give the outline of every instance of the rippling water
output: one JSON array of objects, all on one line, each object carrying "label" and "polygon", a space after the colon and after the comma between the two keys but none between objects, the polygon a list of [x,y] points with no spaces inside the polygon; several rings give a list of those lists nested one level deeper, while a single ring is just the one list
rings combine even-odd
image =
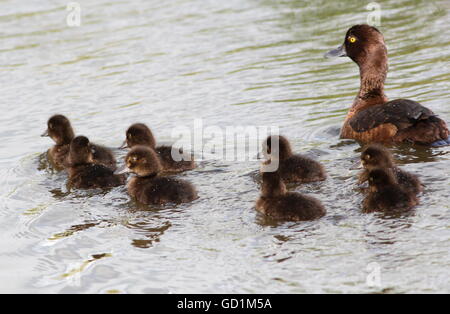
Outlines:
[{"label": "rippling water", "polygon": [[[450,292],[449,148],[396,147],[393,152],[403,167],[419,174],[427,187],[420,204],[412,214],[396,217],[360,213],[361,196],[355,189],[355,171],[348,170],[358,157],[359,144],[338,139],[338,131],[359,84],[357,67],[349,59],[324,60],[323,53],[341,43],[347,27],[366,21],[368,12],[363,1],[283,1],[269,0],[125,1],[81,0],[81,27],[67,27],[66,1],[46,0],[34,1],[0,0],[0,90],[1,94],[0,139],[2,146],[0,165],[0,292],[90,292],[113,293],[142,292],[171,293],[195,292],[282,293],[325,292]],[[259,193],[254,177],[259,163],[205,160],[197,170],[181,175],[197,185],[201,198],[192,204],[155,209],[139,206],[129,199],[123,187],[107,192],[67,192],[64,174],[50,171],[42,154],[51,146],[50,140],[38,137],[45,128],[48,116],[61,112],[70,117],[78,134],[84,134],[102,144],[117,148],[123,139],[125,130],[133,121],[147,122],[161,142],[171,142],[171,129],[181,125],[192,127],[194,119],[202,118],[205,126],[252,125],[279,125],[282,133],[290,138],[296,151],[309,153],[324,163],[331,176],[327,182],[294,188],[319,197],[328,208],[328,216],[316,222],[276,224],[264,220],[254,211],[254,202]],[[418,100],[450,122],[450,36],[449,1],[380,1],[382,10],[381,27],[389,47],[390,67],[386,89],[389,98],[403,97]],[[381,267],[381,287],[368,286],[366,279],[373,265]]]}]

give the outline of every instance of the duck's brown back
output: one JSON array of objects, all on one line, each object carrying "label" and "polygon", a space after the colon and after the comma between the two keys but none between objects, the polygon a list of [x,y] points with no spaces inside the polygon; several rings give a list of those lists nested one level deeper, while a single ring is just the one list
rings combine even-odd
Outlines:
[{"label": "duck's brown back", "polygon": [[348,114],[341,132],[341,138],[352,139],[365,143],[376,142],[408,142],[426,144],[430,144],[440,140],[447,140],[449,133],[446,123],[435,115],[432,111],[416,102],[408,99],[398,99],[392,101],[368,106],[356,102]]}]

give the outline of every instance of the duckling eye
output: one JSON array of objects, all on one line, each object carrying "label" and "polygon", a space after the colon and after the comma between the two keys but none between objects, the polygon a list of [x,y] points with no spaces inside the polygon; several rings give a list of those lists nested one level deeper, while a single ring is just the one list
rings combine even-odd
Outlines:
[{"label": "duckling eye", "polygon": [[356,38],[354,36],[350,36],[348,39],[349,42],[352,43],[356,42]]},{"label": "duckling eye", "polygon": [[50,130],[51,129],[53,128],[53,124],[51,122],[49,125]]},{"label": "duckling eye", "polygon": [[366,155],[366,159],[368,160],[371,159],[371,155]]}]

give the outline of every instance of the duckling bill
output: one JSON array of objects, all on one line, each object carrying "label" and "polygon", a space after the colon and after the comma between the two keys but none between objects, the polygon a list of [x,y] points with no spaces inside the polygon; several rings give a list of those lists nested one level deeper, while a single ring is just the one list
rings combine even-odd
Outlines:
[{"label": "duckling bill", "polygon": [[67,169],[69,177],[68,184],[70,188],[84,189],[101,188],[107,188],[119,186],[125,184],[126,179],[125,175],[115,175],[113,170],[103,165],[94,163],[93,152],[93,147],[85,136],[76,136],[71,142],[69,152],[69,164]]},{"label": "duckling bill", "polygon": [[[135,123],[128,128],[126,132],[126,139],[122,147],[123,148],[127,147],[132,148],[139,145],[149,147],[155,151],[160,159],[161,165],[164,171],[169,172],[180,172],[196,168],[193,156],[189,156],[183,160],[178,161],[173,159],[172,154],[174,147],[164,145],[160,146],[156,146],[156,141],[152,132],[144,123]],[[180,156],[183,156],[183,149],[176,149]]]},{"label": "duckling bill", "polygon": [[139,145],[133,147],[125,158],[125,166],[116,173],[124,173],[129,172],[135,174],[128,183],[127,187],[129,195],[136,199],[139,203],[148,204],[161,205],[169,203],[184,203],[191,202],[199,197],[195,188],[190,182],[183,180],[170,177],[160,177],[159,173],[163,170],[160,159],[154,150],[148,147]]},{"label": "duckling bill", "polygon": [[284,183],[278,171],[272,172],[265,171],[263,166],[262,173],[262,183],[261,194],[259,198],[256,202],[256,210],[263,214],[276,220],[293,221],[305,221],[317,219],[324,216],[326,214],[326,210],[320,201],[313,197],[294,192],[288,192]]},{"label": "duckling bill", "polygon": [[429,109],[415,101],[406,99],[398,99],[389,101],[384,92],[384,86],[388,69],[388,61],[387,50],[383,36],[377,28],[367,25],[355,25],[348,30],[345,36],[344,43],[339,47],[327,53],[325,57],[350,57],[360,68],[360,89],[348,113],[341,131],[340,137],[344,139],[354,139],[363,143],[380,142],[387,142],[398,143],[403,142],[437,146],[450,145],[450,134],[446,122],[441,119]]},{"label": "duckling bill", "polygon": [[[50,161],[58,171],[68,167],[70,165],[69,154],[71,141],[75,138],[75,134],[68,118],[62,115],[58,114],[50,118],[47,123],[47,129],[41,136],[46,137],[50,137],[56,144],[48,150],[47,155]],[[111,151],[105,147],[92,143],[90,143],[93,153],[93,163],[101,164],[114,170],[116,169],[116,161]]]}]

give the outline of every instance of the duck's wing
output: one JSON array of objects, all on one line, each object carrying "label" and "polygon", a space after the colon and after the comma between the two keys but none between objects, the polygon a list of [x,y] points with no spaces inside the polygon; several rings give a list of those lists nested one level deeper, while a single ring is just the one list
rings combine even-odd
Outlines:
[{"label": "duck's wing", "polygon": [[431,110],[414,101],[406,99],[397,99],[386,103],[370,107],[355,114],[349,121],[351,127],[353,131],[361,133],[371,130],[385,124],[389,124],[394,125],[399,131],[407,129],[421,121],[429,119],[436,116]]}]

